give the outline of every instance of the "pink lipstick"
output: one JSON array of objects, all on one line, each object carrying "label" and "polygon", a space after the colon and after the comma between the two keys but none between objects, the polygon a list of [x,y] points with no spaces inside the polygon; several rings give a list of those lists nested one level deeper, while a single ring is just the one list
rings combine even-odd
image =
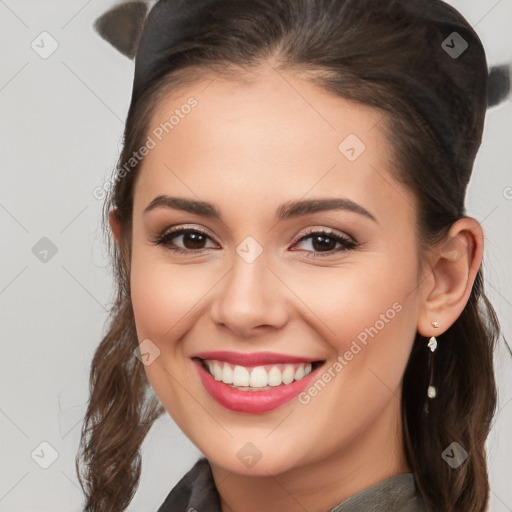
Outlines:
[{"label": "pink lipstick", "polygon": [[217,403],[230,410],[237,412],[259,414],[271,411],[291,401],[317,378],[318,370],[324,361],[313,358],[267,352],[245,353],[222,351],[208,351],[192,355],[192,360],[206,391]]}]

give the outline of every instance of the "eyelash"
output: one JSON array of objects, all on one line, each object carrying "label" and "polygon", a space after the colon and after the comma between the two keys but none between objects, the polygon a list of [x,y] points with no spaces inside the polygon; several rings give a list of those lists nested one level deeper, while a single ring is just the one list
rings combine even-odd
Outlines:
[{"label": "eyelash", "polygon": [[[298,251],[305,253],[305,256],[309,258],[326,257],[344,251],[354,250],[360,247],[358,243],[346,237],[340,235],[332,231],[321,229],[323,230],[312,231],[305,234],[293,242],[294,245],[316,235],[323,235],[340,243],[343,247],[335,250],[319,252],[303,250]],[[167,245],[168,249],[176,253],[187,254],[196,253],[206,249],[185,249],[168,245],[170,240],[180,235],[194,233],[198,234],[211,238],[206,232],[198,229],[182,228],[183,227],[168,231],[162,235],[151,241],[153,245]]]}]

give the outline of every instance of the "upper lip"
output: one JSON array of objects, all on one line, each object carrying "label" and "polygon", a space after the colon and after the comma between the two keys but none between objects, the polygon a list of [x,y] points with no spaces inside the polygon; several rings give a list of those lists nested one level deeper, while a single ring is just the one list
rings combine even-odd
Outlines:
[{"label": "upper lip", "polygon": [[236,365],[249,366],[263,365],[268,364],[291,363],[308,363],[322,360],[318,358],[311,358],[300,356],[290,355],[271,352],[261,352],[245,353],[229,351],[206,351],[204,352],[197,353],[190,357],[194,357],[202,359],[214,360],[226,362]]}]

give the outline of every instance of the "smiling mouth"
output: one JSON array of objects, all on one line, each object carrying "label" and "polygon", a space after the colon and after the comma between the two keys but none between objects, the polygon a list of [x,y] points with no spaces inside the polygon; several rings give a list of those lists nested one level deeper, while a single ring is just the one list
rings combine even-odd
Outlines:
[{"label": "smiling mouth", "polygon": [[214,379],[227,385],[235,389],[246,391],[261,391],[287,385],[302,379],[324,363],[326,361],[319,361],[295,363],[288,363],[268,364],[256,366],[241,366],[218,360],[195,358],[200,361],[203,367]]}]

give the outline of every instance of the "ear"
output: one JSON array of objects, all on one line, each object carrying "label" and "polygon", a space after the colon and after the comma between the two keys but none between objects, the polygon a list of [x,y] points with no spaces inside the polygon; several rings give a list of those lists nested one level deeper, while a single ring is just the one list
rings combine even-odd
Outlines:
[{"label": "ear", "polygon": [[112,233],[116,243],[119,247],[122,232],[121,225],[117,212],[117,209],[114,208],[109,211],[109,222]]},{"label": "ear", "polygon": [[[422,336],[429,337],[441,334],[451,326],[462,312],[469,298],[476,275],[481,265],[484,245],[484,234],[481,226],[474,218],[464,217],[453,224],[444,240],[437,248],[433,250],[429,259],[430,275],[422,282],[422,302],[420,314],[418,321],[418,331]],[[439,328],[434,329],[432,322],[438,322]]]}]

